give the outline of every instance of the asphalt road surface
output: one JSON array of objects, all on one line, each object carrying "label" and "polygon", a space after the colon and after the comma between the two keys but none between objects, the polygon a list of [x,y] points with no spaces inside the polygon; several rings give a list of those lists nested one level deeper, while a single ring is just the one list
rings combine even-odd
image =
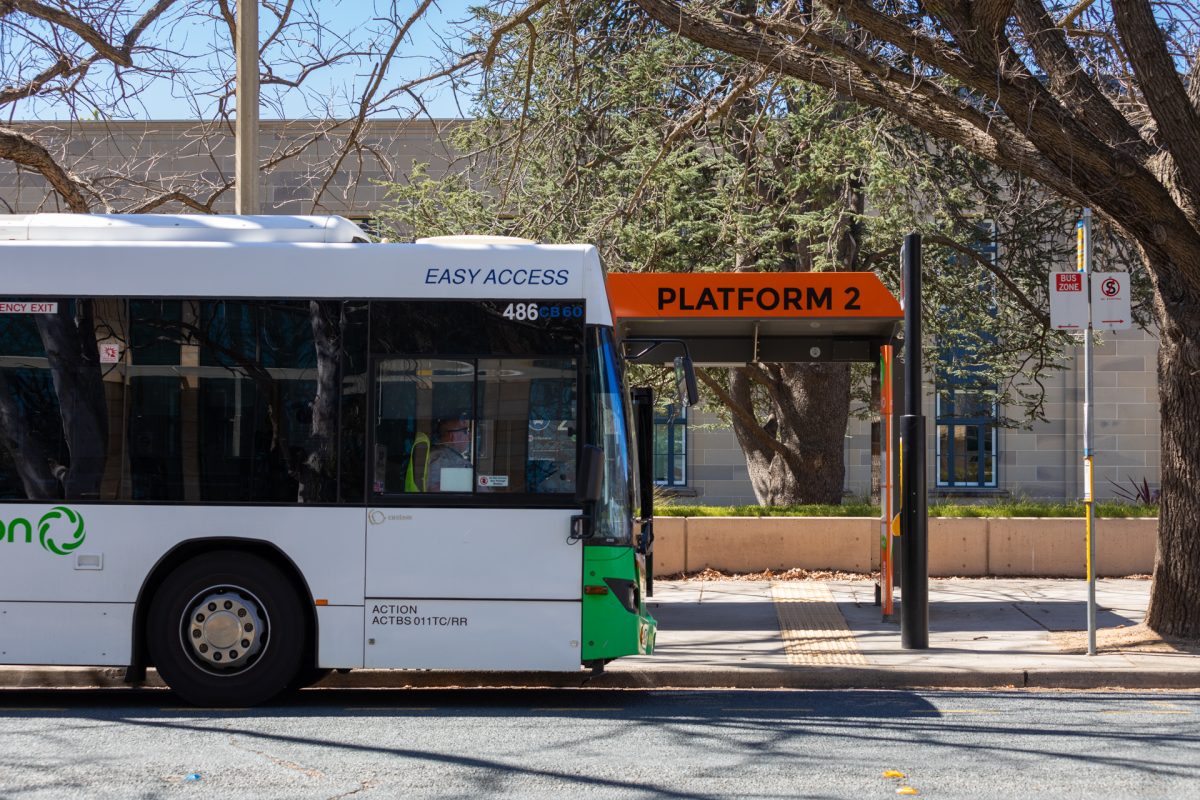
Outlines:
[{"label": "asphalt road surface", "polygon": [[1200,798],[1200,692],[435,690],[387,691],[313,690],[271,707],[248,710],[203,710],[184,707],[167,691],[52,692],[0,691],[0,798],[471,798],[498,796],[541,798],[887,798],[907,787],[929,798]]}]

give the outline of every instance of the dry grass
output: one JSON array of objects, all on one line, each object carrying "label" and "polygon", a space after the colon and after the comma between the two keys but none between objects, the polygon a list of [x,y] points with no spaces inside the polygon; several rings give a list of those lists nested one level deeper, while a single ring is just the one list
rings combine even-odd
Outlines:
[{"label": "dry grass", "polygon": [[[1097,630],[1097,651],[1111,653],[1127,652],[1136,653],[1179,653],[1200,655],[1200,641],[1175,639],[1161,636],[1143,624],[1133,626],[1101,629]],[[1061,650],[1068,653],[1087,653],[1087,631],[1063,631],[1051,633],[1052,639]]]},{"label": "dry grass", "polygon": [[816,581],[840,580],[847,581],[873,581],[878,579],[878,573],[861,573],[826,570],[811,570],[794,568],[779,572],[768,569],[761,572],[745,573],[725,573],[711,568],[707,568],[701,571],[693,573],[680,573],[664,577],[655,580],[696,581],[803,581],[807,580]]}]

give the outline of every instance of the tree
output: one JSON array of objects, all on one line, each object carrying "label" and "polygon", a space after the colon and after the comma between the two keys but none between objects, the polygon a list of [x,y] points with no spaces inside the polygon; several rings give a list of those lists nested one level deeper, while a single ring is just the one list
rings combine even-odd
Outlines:
[{"label": "tree", "polygon": [[[1047,256],[1047,231],[1062,223],[1064,210],[1014,176],[1000,176],[963,152],[931,147],[928,138],[880,112],[698,45],[668,37],[631,2],[527,5],[526,24],[510,27],[503,13],[483,17],[477,45],[497,41],[472,108],[479,121],[459,131],[454,143],[465,155],[458,171],[437,182],[420,175],[393,187],[391,221],[401,236],[489,230],[547,241],[596,241],[610,270],[753,271],[879,270],[895,286],[894,266],[901,232],[919,224],[942,232],[932,242],[953,253],[938,283],[931,291],[932,305],[955,310],[935,317],[934,334],[974,352],[992,368],[974,375],[1001,400],[1027,403],[1035,417],[1042,398],[1037,378],[1055,367],[1060,341],[1044,325],[1044,275],[1039,262]],[[840,503],[844,485],[844,435],[851,404],[851,372],[846,364],[760,364],[699,372],[742,447],[754,491],[763,504]],[[1007,255],[1004,270],[977,258],[972,246],[980,215],[998,221]],[[1007,287],[994,304],[979,304],[979,262]]]},{"label": "tree", "polygon": [[[198,3],[191,0],[0,0],[0,110],[8,119],[49,120],[44,127],[0,125],[0,158],[45,181],[49,189],[46,208],[79,212],[138,213],[186,210],[211,214],[228,201],[233,182],[230,158],[219,149],[232,135],[236,25],[233,0]],[[423,111],[421,91],[475,65],[481,54],[469,53],[453,63],[428,62],[428,69],[415,78],[396,79],[405,52],[428,14],[433,0],[415,0],[405,12],[398,3],[380,0],[368,19],[351,19],[314,4],[265,4],[260,31],[260,77],[264,118],[305,117],[321,121],[302,137],[272,143],[259,168],[267,172],[304,158],[302,186],[296,187],[310,214],[322,209],[332,195],[352,185],[352,175],[365,169],[395,174],[387,143],[370,134],[370,121],[382,117],[410,118]],[[157,168],[164,152],[144,152],[112,169],[97,165],[88,147],[79,152],[78,123],[153,117],[165,98],[186,106],[195,122],[185,138],[195,169],[163,175]]]},{"label": "tree", "polygon": [[1165,634],[1200,637],[1200,458],[1200,381],[1196,381],[1200,352],[1200,18],[1193,4],[1152,4],[1146,0],[1080,3],[1071,10],[1034,0],[963,3],[868,2],[855,0],[771,3],[748,14],[729,6],[656,0],[634,0],[670,32],[890,112],[935,137],[960,146],[1002,168],[1027,175],[1073,202],[1097,209],[1135,243],[1153,283],[1155,317],[1161,339],[1158,370],[1161,413],[1162,492],[1158,550],[1147,624]]}]

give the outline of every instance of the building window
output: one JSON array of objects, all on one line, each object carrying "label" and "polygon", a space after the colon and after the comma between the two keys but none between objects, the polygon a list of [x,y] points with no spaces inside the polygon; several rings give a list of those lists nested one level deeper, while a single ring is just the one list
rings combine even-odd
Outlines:
[{"label": "building window", "polygon": [[[936,483],[938,487],[965,489],[997,487],[998,421],[997,386],[985,378],[980,362],[981,345],[994,343],[994,337],[989,332],[943,336],[939,342],[939,360],[936,377],[936,450],[937,464]],[[978,223],[973,248],[994,265],[999,258],[995,221],[983,220]],[[981,269],[979,289],[983,297],[991,296],[994,291],[992,276]],[[995,315],[995,304],[989,304],[988,312]],[[958,258],[952,252],[950,259],[952,265]]]},{"label": "building window", "polygon": [[936,400],[937,428],[937,486],[963,488],[996,488],[997,482],[998,432],[996,406],[988,393],[950,386],[939,387]]},{"label": "building window", "polygon": [[654,426],[654,479],[656,484],[668,487],[685,487],[687,482],[686,457],[686,434],[687,430],[686,409],[680,414],[674,405],[669,405],[662,414],[656,415]]}]

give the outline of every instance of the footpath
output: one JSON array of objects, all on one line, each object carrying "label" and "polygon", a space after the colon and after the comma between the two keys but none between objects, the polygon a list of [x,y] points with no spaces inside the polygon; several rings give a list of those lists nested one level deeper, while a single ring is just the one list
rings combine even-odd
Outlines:
[{"label": "footpath", "polygon": [[[658,581],[649,602],[660,625],[655,655],[620,659],[600,673],[473,673],[402,670],[356,670],[327,677],[320,688],[484,687],[707,688],[996,688],[1200,688],[1200,648],[1169,645],[1140,628],[1148,600],[1149,580],[1109,579],[1097,581],[1099,645],[1097,656],[1086,655],[1086,582],[1077,580],[1021,579],[936,579],[929,582],[929,649],[908,651],[901,647],[899,599],[893,621],[883,621],[873,582],[848,580],[764,581]],[[0,666],[0,688],[122,687],[122,669]]]}]

